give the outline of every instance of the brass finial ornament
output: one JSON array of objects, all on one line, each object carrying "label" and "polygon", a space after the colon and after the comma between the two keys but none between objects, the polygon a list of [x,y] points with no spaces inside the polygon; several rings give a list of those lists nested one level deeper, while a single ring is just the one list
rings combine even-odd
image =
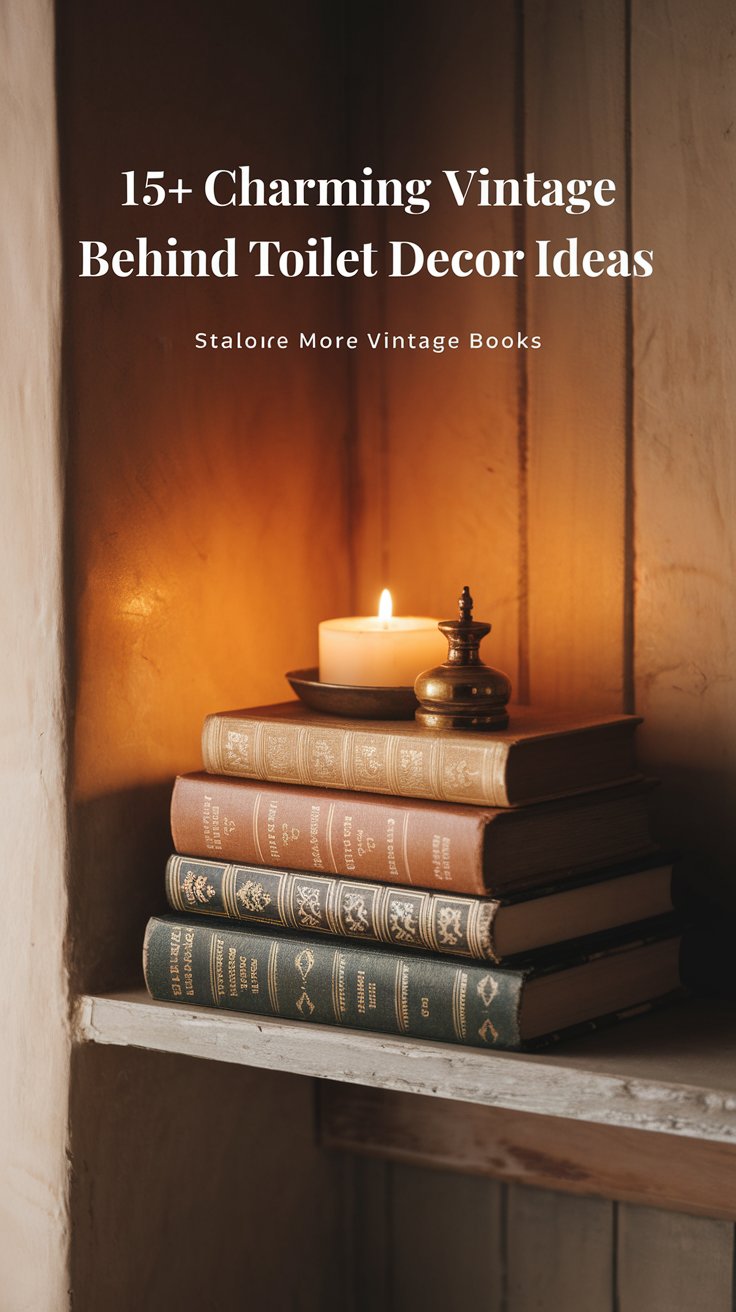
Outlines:
[{"label": "brass finial ornament", "polygon": [[416,721],[428,729],[504,729],[508,724],[507,704],[511,695],[511,684],[507,675],[486,665],[479,656],[480,641],[491,631],[491,624],[474,620],[472,615],[473,601],[469,588],[465,586],[459,601],[459,619],[439,622],[438,628],[448,640],[448,658],[443,664],[420,674],[415,681],[415,694],[420,705],[415,714]]}]

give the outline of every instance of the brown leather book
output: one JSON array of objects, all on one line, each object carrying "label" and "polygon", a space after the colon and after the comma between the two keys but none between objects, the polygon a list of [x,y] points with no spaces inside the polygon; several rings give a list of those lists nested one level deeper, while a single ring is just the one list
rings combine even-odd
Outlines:
[{"label": "brown leather book", "polygon": [[205,720],[202,743],[204,768],[211,773],[277,782],[498,807],[516,806],[613,785],[640,777],[635,760],[634,735],[640,718],[633,716],[580,717],[539,711],[529,707],[512,707],[509,728],[491,732],[431,732],[410,721],[345,720],[311,711],[297,701],[209,715]]},{"label": "brown leather book", "polygon": [[274,868],[314,871],[382,882],[492,895],[640,857],[655,850],[649,834],[646,810],[647,784],[636,784],[518,809],[484,808],[238,780],[195,774],[177,777],[172,798],[171,819],[175,848],[181,853]]}]

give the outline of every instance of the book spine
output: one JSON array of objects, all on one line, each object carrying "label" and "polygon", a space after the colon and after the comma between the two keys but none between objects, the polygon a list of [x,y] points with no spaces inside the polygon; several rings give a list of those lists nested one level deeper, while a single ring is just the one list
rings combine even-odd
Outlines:
[{"label": "book spine", "polygon": [[493,941],[493,924],[497,902],[471,898],[290,871],[282,871],[175,855],[169,858],[166,870],[166,898],[174,911],[213,915],[275,927],[390,944],[398,948],[417,948],[479,960],[496,960]]},{"label": "book spine", "polygon": [[174,847],[181,853],[260,866],[297,869],[392,884],[447,888],[454,892],[480,895],[484,894],[484,837],[488,814],[470,807],[462,813],[446,808],[356,794],[326,794],[313,790],[202,776],[178,777],[172,799],[171,818]]},{"label": "book spine", "polygon": [[506,774],[509,746],[505,742],[476,740],[466,733],[460,742],[439,734],[413,735],[372,731],[363,727],[307,725],[280,720],[271,722],[217,714],[206,717],[202,738],[204,768],[210,773],[325,788],[344,789],[466,804],[508,807]]},{"label": "book spine", "polygon": [[524,973],[421,954],[407,955],[391,950],[280,932],[274,935],[259,928],[240,928],[188,917],[155,917],[147,927],[143,956],[146,985],[153,999],[363,1029],[482,1048],[515,1049],[520,1047],[519,1011],[524,980]]}]

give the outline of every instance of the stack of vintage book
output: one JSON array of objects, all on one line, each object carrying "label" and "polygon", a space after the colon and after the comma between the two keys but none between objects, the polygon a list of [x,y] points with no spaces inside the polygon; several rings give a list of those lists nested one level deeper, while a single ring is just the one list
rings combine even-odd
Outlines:
[{"label": "stack of vintage book", "polygon": [[639,1011],[678,990],[680,934],[672,912],[670,864],[651,841],[647,816],[648,783],[636,769],[634,716],[571,720],[512,707],[510,728],[493,733],[429,732],[412,723],[338,720],[292,703],[208,716],[203,735],[204,772],[177,778],[172,803],[173,854],[165,875],[170,914],[150,920],[143,955],[147,985],[154,998],[490,1048],[520,1049],[587,1025]]}]

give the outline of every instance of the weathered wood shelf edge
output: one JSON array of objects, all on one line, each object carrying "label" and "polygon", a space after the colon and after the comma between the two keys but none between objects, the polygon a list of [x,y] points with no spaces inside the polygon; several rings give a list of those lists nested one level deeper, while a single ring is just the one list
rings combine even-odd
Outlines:
[{"label": "weathered wood shelf edge", "polygon": [[75,1011],[76,1041],[129,1046],[299,1074],[324,1079],[542,1115],[736,1145],[736,1009],[727,1005],[690,1002],[569,1043],[542,1054],[487,1053],[418,1041],[154,1002],[143,991],[79,997]]}]

